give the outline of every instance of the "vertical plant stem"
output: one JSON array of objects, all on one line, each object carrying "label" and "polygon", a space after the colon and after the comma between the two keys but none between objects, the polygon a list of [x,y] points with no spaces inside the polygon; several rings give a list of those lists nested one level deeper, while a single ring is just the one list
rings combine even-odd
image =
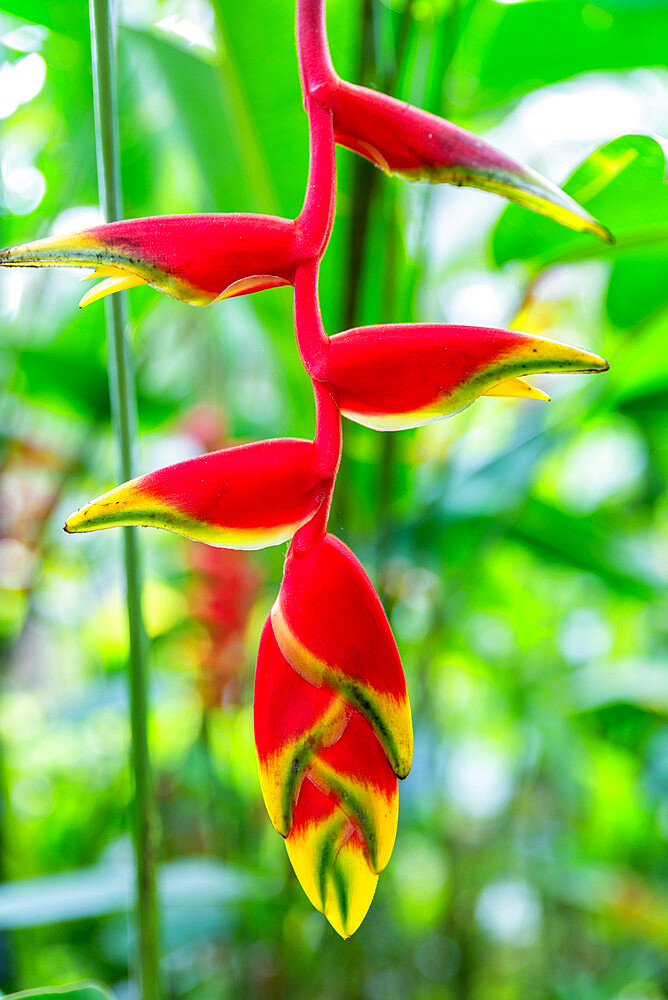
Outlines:
[{"label": "vertical plant stem", "polygon": [[[346,293],[342,300],[340,329],[344,330],[353,326],[357,318],[365,256],[365,248],[370,208],[375,188],[377,169],[361,157],[354,157],[353,164],[351,221],[348,235]],[[348,466],[349,461],[344,444],[339,477],[333,499],[332,520],[337,526],[337,530],[344,538],[348,537],[352,500],[349,487],[350,477]],[[372,0],[363,0],[361,8],[360,31],[360,47],[358,59],[357,78],[361,84],[366,84],[369,67],[374,63],[373,14]]]},{"label": "vertical plant stem", "polygon": [[[136,528],[122,528],[129,640],[129,672],[131,731],[131,765],[134,782],[133,830],[136,857],[139,979],[141,1000],[159,1000],[157,895],[155,869],[156,824],[147,735],[147,681],[146,642],[141,610],[141,581]],[[114,221],[122,216],[117,105],[115,38],[109,0],[90,0],[90,14],[99,195],[106,221]],[[127,302],[123,295],[115,294],[105,301],[109,380],[113,426],[118,454],[118,466],[122,480],[135,476],[137,436],[136,403],[132,365],[127,335],[128,317]]]}]

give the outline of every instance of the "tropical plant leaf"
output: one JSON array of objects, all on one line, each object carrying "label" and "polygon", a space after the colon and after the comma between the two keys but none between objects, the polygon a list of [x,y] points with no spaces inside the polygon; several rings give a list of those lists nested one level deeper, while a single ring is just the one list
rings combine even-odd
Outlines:
[{"label": "tropical plant leaf", "polygon": [[39,1000],[113,1000],[114,995],[102,984],[92,981],[81,981],[83,982],[57,987],[42,987],[6,995],[4,1000],[30,1000],[30,998],[39,998]]},{"label": "tropical plant leaf", "polygon": [[[130,864],[107,863],[86,868],[4,883],[0,888],[0,930],[42,926],[131,911],[133,906],[135,872]],[[174,859],[161,866],[159,874],[161,893],[165,905],[184,906],[196,899],[199,905],[219,905],[236,900],[262,898],[263,894],[273,892],[271,880],[209,858],[194,856]],[[86,996],[72,1000],[96,1000]]]},{"label": "tropical plant leaf", "polygon": [[613,140],[596,150],[578,167],[564,186],[564,190],[607,226],[615,236],[616,244],[608,246],[587,237],[569,233],[548,219],[537,218],[529,220],[512,205],[504,211],[493,233],[492,251],[495,262],[500,265],[510,260],[523,259],[534,275],[551,264],[596,258],[621,257],[642,249],[645,257],[657,251],[664,257],[668,243],[668,187],[665,182],[666,156],[660,140],[646,135],[625,135]]},{"label": "tropical plant leaf", "polygon": [[469,109],[474,110],[505,103],[538,87],[564,80],[584,71],[621,69],[641,65],[662,65],[665,61],[665,39],[668,34],[668,7],[659,0],[607,0],[603,5],[580,0],[544,0],[533,2],[501,4],[487,0],[476,5],[467,30],[460,44],[458,71],[464,78],[468,73],[478,82]]},{"label": "tropical plant leaf", "polygon": [[654,248],[648,253],[646,247],[639,249],[637,253],[615,260],[611,273],[606,296],[606,309],[609,318],[614,325],[623,328],[632,328],[645,321],[668,302],[668,242]]},{"label": "tropical plant leaf", "polygon": [[249,190],[248,173],[243,167],[244,158],[239,146],[239,132],[235,127],[234,114],[224,82],[222,69],[214,55],[204,50],[187,48],[159,33],[125,27],[122,32],[122,39],[137,60],[150,58],[157,69],[177,112],[177,118],[192,147],[210,200],[207,209],[238,211],[258,209]]}]

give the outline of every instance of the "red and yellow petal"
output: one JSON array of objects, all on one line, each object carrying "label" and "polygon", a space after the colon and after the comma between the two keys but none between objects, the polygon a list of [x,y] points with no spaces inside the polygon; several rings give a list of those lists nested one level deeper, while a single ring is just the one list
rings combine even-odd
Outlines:
[{"label": "red and yellow petal", "polygon": [[411,766],[412,744],[410,711],[400,660],[381,603],[359,562],[342,543],[328,534],[306,552],[290,549],[279,596],[261,637],[255,688],[255,736],[262,793],[274,826],[285,838],[289,858],[307,896],[343,938],[353,933],[364,918],[374,895],[379,872],[387,865],[395,842],[398,816],[398,776],[404,776]]},{"label": "red and yellow petal", "polygon": [[283,656],[273,634],[271,622],[267,621],[260,641],[254,692],[254,725],[260,782],[267,811],[277,832],[286,838],[292,829],[294,805],[305,777],[336,802],[360,835],[369,866],[374,873],[381,871],[389,860],[395,840],[398,815],[398,782],[371,726],[361,713],[345,702],[337,692],[325,686],[315,687],[298,674]]},{"label": "red and yellow petal", "polygon": [[292,283],[299,254],[299,235],[294,221],[270,216],[239,214],[202,214],[198,215],[162,216],[114,222],[69,235],[51,237],[0,251],[0,266],[72,266],[94,268],[93,277],[103,277],[105,281],[82,296],[81,305],[85,305],[115,291],[145,283],[173,297],[195,305],[206,305],[220,299]]},{"label": "red and yellow petal", "polygon": [[302,784],[295,810],[295,821],[285,844],[292,866],[306,894],[313,905],[323,913],[340,936],[346,939],[357,930],[367,913],[375,892],[378,876],[369,868],[361,837],[340,807],[307,778]]},{"label": "red and yellow petal", "polygon": [[599,372],[607,369],[607,362],[593,353],[538,336],[500,329],[428,324],[402,324],[356,328],[332,337],[323,379],[330,387],[344,415],[360,424],[381,430],[395,430],[418,426],[458,412],[483,394],[545,399],[545,395],[517,377],[538,373],[579,372]]},{"label": "red and yellow petal", "polygon": [[209,544],[235,548],[254,549],[286,541],[317,512],[325,494],[327,483],[318,471],[313,442],[297,439],[277,439],[239,446],[197,457],[134,479],[104,494],[72,515],[64,525],[68,532],[85,532],[113,526],[138,525],[163,528]]},{"label": "red and yellow petal", "polygon": [[335,690],[353,707],[358,709],[370,722],[396,775],[404,778],[410,769],[412,756],[412,724],[405,680],[396,644],[380,601],[362,566],[349,549],[333,536],[328,535],[306,552],[289,551],[279,595],[271,613],[272,627],[280,649],[292,667],[310,683],[318,687],[325,685]]},{"label": "red and yellow petal", "polygon": [[335,137],[339,143],[364,156],[387,173],[397,173],[408,179],[477,187],[503,196],[577,231],[590,233],[609,242],[613,240],[607,229],[560,189],[532,169],[516,162],[470,133],[439,117],[385,95],[332,77],[318,97],[333,111]]},{"label": "red and yellow petal", "polygon": [[346,726],[339,739],[323,747],[315,759],[309,772],[310,780],[325,793],[334,798],[360,835],[369,866],[376,874],[384,869],[389,861],[395,842],[398,818],[398,782],[385,753],[369,722],[359,710],[352,709]]},{"label": "red and yellow petal", "polygon": [[348,719],[347,706],[335,690],[325,687],[317,688],[302,679],[286,661],[274,637],[271,622],[267,619],[260,641],[255,679],[254,700],[254,727],[260,782],[266,807],[275,830],[285,837],[291,830],[293,819],[293,806],[304,776],[320,749],[339,739]]}]

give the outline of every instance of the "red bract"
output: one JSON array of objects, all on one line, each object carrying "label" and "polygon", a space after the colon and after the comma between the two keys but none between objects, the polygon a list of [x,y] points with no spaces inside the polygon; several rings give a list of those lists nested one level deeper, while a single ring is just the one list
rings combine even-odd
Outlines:
[{"label": "red bract", "polygon": [[293,544],[286,560],[281,588],[271,614],[272,627],[281,650],[293,667],[312,684],[319,686],[324,683],[332,687],[367,716],[398,777],[405,777],[410,768],[412,752],[411,720],[405,681],[397,648],[380,601],[362,566],[351,551],[335,537],[328,535],[303,553]]},{"label": "red bract", "polygon": [[173,297],[195,305],[206,305],[217,300],[292,283],[300,251],[299,233],[295,221],[269,216],[234,214],[192,215],[151,217],[107,224],[67,236],[58,236],[0,251],[0,266],[77,266],[96,269],[91,277],[105,277],[104,281],[84,295],[80,304],[84,306],[110,293],[146,283]]},{"label": "red bract", "polygon": [[577,231],[588,232],[609,242],[614,241],[608,230],[554,184],[530,168],[515,161],[467,131],[441,118],[382,93],[352,84],[339,78],[332,65],[327,44],[324,0],[302,0],[298,3],[297,34],[303,91],[331,110],[336,141],[368,159],[387,174],[396,173],[407,179],[471,186],[499,194],[551,218]]},{"label": "red bract", "polygon": [[238,699],[241,688],[240,680],[246,660],[244,637],[251,608],[261,583],[261,576],[248,553],[193,543],[187,546],[187,562],[192,575],[189,589],[189,614],[200,626],[203,633],[198,656],[201,673],[200,691],[204,704],[211,709]]},{"label": "red bract", "polygon": [[140,525],[164,528],[197,540],[233,548],[255,549],[279,543],[289,538],[317,512],[327,491],[328,481],[319,470],[314,443],[299,439],[279,439],[244,445],[200,456],[134,479],[102,495],[72,515],[65,524],[67,532],[84,532],[120,525]]},{"label": "red bract", "polygon": [[194,544],[188,547],[188,565],[196,581],[191,591],[191,604],[196,618],[221,639],[234,634],[242,633],[246,626],[251,605],[257,593],[261,578],[257,568],[245,552]]},{"label": "red bract", "polygon": [[255,693],[255,734],[261,784],[268,812],[276,829],[285,837],[289,857],[307,895],[344,938],[359,926],[371,903],[378,875],[389,860],[395,838],[398,810],[397,777],[405,777],[410,768],[412,753],[412,727],[405,682],[396,645],[379,600],[360,563],[341,542],[329,534],[303,554],[293,548],[288,555],[280,592],[264,631],[259,649]]},{"label": "red bract", "polygon": [[331,338],[328,351],[317,370],[317,376],[329,385],[344,415],[357,422],[379,430],[395,430],[418,426],[454,413],[469,405],[481,395],[550,398],[516,377],[541,372],[590,372],[606,370],[608,363],[595,354],[541,337],[509,330],[429,324],[400,324],[352,329]]},{"label": "red bract", "polygon": [[368,159],[387,174],[399,174],[407,179],[474,187],[501,195],[577,231],[588,232],[611,243],[612,238],[606,229],[562,190],[532,169],[515,161],[465,130],[439,117],[383,94],[338,80],[320,97],[332,108],[336,141]]}]

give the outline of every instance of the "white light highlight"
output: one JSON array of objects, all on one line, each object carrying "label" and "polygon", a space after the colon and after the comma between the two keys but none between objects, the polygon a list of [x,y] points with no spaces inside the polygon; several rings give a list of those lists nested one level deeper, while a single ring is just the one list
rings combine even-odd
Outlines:
[{"label": "white light highlight", "polygon": [[44,84],[46,76],[46,64],[42,56],[37,53],[33,52],[20,58],[13,63],[5,62],[0,65],[0,118],[6,118],[13,114],[20,106],[27,103],[39,94]]}]

